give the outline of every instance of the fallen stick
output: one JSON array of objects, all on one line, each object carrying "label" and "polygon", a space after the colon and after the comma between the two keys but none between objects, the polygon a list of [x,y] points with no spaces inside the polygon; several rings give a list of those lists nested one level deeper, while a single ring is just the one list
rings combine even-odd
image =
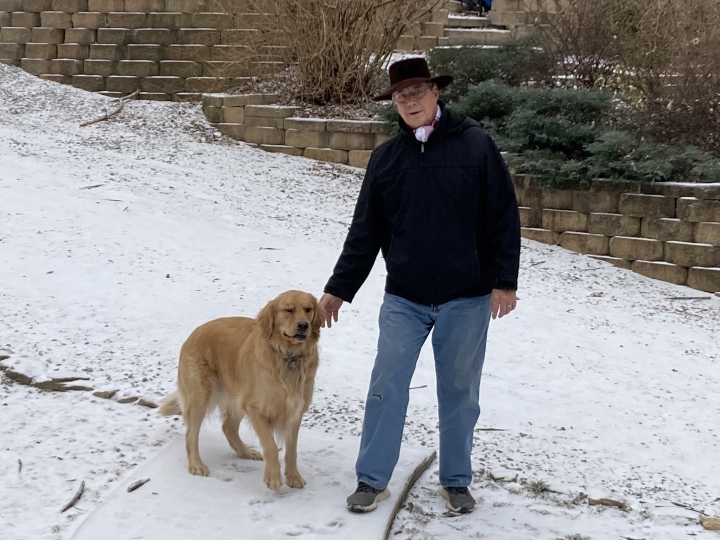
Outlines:
[{"label": "fallen stick", "polygon": [[426,459],[417,466],[411,475],[407,480],[399,497],[391,513],[383,535],[383,540],[388,540],[395,519],[400,509],[407,498],[410,490],[419,478],[436,458],[438,453],[434,451]]},{"label": "fallen stick", "polygon": [[65,512],[67,510],[75,505],[77,501],[81,498],[85,488],[85,483],[83,480],[78,490],[70,501],[62,508],[61,513]]},{"label": "fallen stick", "polygon": [[150,478],[145,478],[147,479],[142,479],[137,481],[132,484],[127,488],[127,492],[132,492],[143,486],[145,484],[150,481]]},{"label": "fallen stick", "polygon": [[22,469],[22,463],[21,459],[18,459],[18,467],[19,465],[18,473],[21,473]]},{"label": "fallen stick", "polygon": [[699,296],[696,296],[692,297],[671,297],[667,299],[672,300],[709,300],[712,298],[710,297],[705,296],[701,297]]},{"label": "fallen stick", "polygon": [[598,499],[588,498],[587,501],[589,505],[601,505],[605,506],[616,507],[624,511],[628,511],[629,509],[626,503],[624,502],[613,500],[614,499],[602,498]]},{"label": "fallen stick", "polygon": [[410,390],[426,388],[428,386],[426,385],[420,385],[422,386],[410,387],[409,390]]},{"label": "fallen stick", "polygon": [[103,116],[87,122],[80,124],[80,127],[85,127],[101,121],[107,120],[111,117],[121,112],[124,106],[124,102],[128,99],[136,97],[139,93],[139,89],[129,95],[119,99],[119,104],[118,108],[114,111],[108,114],[107,109]]},{"label": "fallen stick", "polygon": [[706,512],[700,511],[690,506],[685,504],[672,501],[669,502],[674,505],[700,514],[708,516],[711,515]]}]

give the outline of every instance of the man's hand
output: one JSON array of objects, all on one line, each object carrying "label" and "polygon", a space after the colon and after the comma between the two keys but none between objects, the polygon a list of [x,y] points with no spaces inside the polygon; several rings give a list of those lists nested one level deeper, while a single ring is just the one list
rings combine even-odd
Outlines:
[{"label": "man's hand", "polygon": [[516,295],[516,291],[512,290],[497,289],[493,289],[491,297],[491,311],[493,319],[500,318],[508,314],[515,309],[517,300]]},{"label": "man's hand", "polygon": [[[333,319],[336,323],[338,320],[338,312],[343,303],[342,299],[333,295],[325,292],[320,299],[319,304],[325,309],[327,326],[331,328]],[[323,323],[322,327],[325,327],[325,323]]]}]

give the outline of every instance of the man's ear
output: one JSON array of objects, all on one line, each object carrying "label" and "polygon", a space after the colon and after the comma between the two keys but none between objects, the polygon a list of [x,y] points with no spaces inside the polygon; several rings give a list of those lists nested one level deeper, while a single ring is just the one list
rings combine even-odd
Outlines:
[{"label": "man's ear", "polygon": [[273,300],[266,304],[266,305],[259,313],[256,320],[263,334],[268,337],[272,336],[274,330],[275,318],[275,301]]}]

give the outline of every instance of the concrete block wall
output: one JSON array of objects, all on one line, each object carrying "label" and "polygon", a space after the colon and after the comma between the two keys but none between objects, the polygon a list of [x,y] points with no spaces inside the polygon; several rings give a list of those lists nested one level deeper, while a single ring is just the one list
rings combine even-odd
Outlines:
[{"label": "concrete block wall", "polygon": [[597,180],[586,191],[544,189],[540,180],[523,175],[514,175],[513,179],[520,208],[522,231],[524,237],[593,256],[650,277],[709,292],[720,292],[720,184],[689,184],[661,183],[639,186],[626,183]]},{"label": "concrete block wall", "polygon": [[[249,33],[258,31],[255,27],[261,14],[251,13],[225,13],[217,0],[0,0],[0,62],[21,67],[28,72],[46,79],[118,97],[140,90],[140,98],[165,100],[200,98],[201,93],[222,91],[230,86],[239,84],[249,75],[279,69],[286,65],[282,47],[268,47],[267,54],[248,65],[233,61],[233,51],[241,49]],[[243,4],[237,1],[233,4],[241,9]]]},{"label": "concrete block wall", "polygon": [[[218,92],[242,83],[245,77],[276,71],[287,65],[286,47],[266,32],[265,37],[269,44],[257,60],[249,63],[233,61],[249,41],[259,34],[264,14],[254,13],[240,0],[233,0],[232,7],[221,0],[0,0],[0,62],[20,67],[33,75],[118,98],[140,89],[140,99],[171,100],[199,99],[201,93]],[[402,50],[423,50],[437,45],[448,12],[442,10],[414,28],[412,36],[404,36],[398,46]]]},{"label": "concrete block wall", "polygon": [[234,139],[258,145],[263,150],[365,168],[374,148],[389,138],[385,132],[385,123],[376,121],[334,120],[296,117],[298,108],[275,105],[278,96],[263,94],[246,94],[234,96],[203,95],[203,110],[208,120],[224,134]]}]

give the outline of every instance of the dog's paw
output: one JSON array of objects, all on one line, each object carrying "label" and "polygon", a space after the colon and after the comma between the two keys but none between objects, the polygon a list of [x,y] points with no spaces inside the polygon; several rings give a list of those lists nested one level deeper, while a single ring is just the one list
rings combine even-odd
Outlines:
[{"label": "dog's paw", "polygon": [[243,459],[258,460],[263,460],[263,455],[259,452],[255,450],[251,449],[247,449],[247,451],[246,451],[241,454],[239,454],[239,457]]},{"label": "dog's paw", "polygon": [[288,487],[297,488],[303,488],[306,483],[299,473],[296,471],[294,472],[290,472],[286,473],[286,479]]},{"label": "dog's paw", "polygon": [[188,470],[190,474],[198,476],[209,476],[209,469],[204,463],[200,462],[199,464],[193,464],[189,465]]},{"label": "dog's paw", "polygon": [[281,473],[279,467],[278,468],[269,470],[268,468],[265,469],[264,476],[264,481],[269,489],[276,491],[278,491],[282,485]]}]

